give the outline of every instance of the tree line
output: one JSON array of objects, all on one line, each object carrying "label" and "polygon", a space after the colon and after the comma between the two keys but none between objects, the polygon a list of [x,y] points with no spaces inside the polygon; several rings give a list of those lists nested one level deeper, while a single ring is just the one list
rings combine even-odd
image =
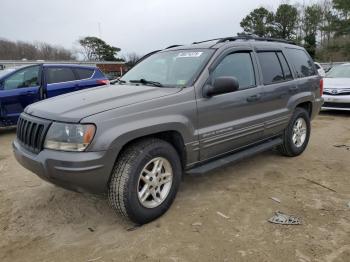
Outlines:
[{"label": "tree line", "polygon": [[76,58],[71,51],[62,47],[56,46],[41,42],[31,43],[20,41],[12,41],[4,39],[0,39],[0,60],[24,60],[22,59],[30,60],[75,60]]},{"label": "tree line", "polygon": [[308,5],[294,4],[292,5],[286,2],[279,5],[275,12],[262,7],[253,10],[242,20],[240,24],[243,29],[243,33],[255,34],[262,37],[269,37],[280,38],[293,41],[299,45],[303,45],[312,56],[321,61],[344,61],[350,59],[350,0],[320,0]]},{"label": "tree line", "polygon": [[108,44],[103,40],[97,37],[88,36],[79,39],[78,42],[81,47],[73,51],[62,47],[51,45],[47,43],[39,42],[32,43],[20,41],[12,41],[4,39],[0,39],[0,60],[47,60],[56,61],[60,60],[71,61],[78,60],[79,58],[88,61],[125,61],[128,66],[133,66],[141,56],[134,52],[128,53],[119,58],[118,53],[122,49]]}]

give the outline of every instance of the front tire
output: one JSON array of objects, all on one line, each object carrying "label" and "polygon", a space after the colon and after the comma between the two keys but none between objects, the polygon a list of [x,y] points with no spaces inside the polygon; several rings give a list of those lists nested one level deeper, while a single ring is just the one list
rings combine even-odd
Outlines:
[{"label": "front tire", "polygon": [[130,145],[122,152],[114,167],[109,185],[108,196],[109,202],[113,209],[119,214],[138,224],[145,224],[159,217],[167,211],[175,198],[177,192],[181,181],[182,170],[182,166],[177,152],[172,145],[165,141],[154,138],[140,140]]},{"label": "front tire", "polygon": [[310,118],[308,112],[303,108],[297,107],[294,112],[292,117],[287,127],[284,132],[283,137],[283,143],[278,148],[281,153],[286,156],[292,157],[297,156],[304,152],[308,144],[310,136],[311,130]]}]

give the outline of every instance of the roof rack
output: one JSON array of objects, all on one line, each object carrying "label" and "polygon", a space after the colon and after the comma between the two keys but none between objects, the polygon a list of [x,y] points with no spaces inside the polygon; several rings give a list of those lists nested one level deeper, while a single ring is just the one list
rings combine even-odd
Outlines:
[{"label": "roof rack", "polygon": [[216,43],[231,42],[229,41],[246,40],[264,41],[269,42],[277,42],[291,44],[295,45],[295,42],[282,39],[271,38],[267,37],[261,37],[254,35],[238,35],[240,36],[222,38]]},{"label": "roof rack", "polygon": [[242,40],[251,40],[260,41],[273,42],[277,42],[295,45],[297,44],[295,42],[282,39],[272,38],[264,37],[260,37],[256,35],[252,34],[243,34],[236,36],[232,37],[228,37],[212,39],[201,41],[194,42],[191,44],[197,44],[214,41],[218,41],[215,44],[233,41]]}]

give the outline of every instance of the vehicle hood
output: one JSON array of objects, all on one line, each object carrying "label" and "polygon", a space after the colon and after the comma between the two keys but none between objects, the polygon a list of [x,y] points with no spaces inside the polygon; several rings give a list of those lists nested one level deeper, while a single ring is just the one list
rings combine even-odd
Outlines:
[{"label": "vehicle hood", "polygon": [[64,95],[59,96],[38,102],[29,106],[25,109],[25,113],[35,116],[46,119],[65,122],[79,122],[81,119],[91,115],[118,108],[170,95],[180,91],[182,88],[170,88],[146,86],[124,85],[111,85],[109,86],[97,87]]},{"label": "vehicle hood", "polygon": [[324,88],[327,89],[331,88],[336,89],[341,89],[350,88],[350,78],[324,78]]}]

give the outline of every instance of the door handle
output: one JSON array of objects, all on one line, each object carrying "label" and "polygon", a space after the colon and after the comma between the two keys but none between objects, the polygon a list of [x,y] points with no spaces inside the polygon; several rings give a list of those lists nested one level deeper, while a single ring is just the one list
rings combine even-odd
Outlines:
[{"label": "door handle", "polygon": [[35,91],[27,91],[23,94],[28,95],[32,95],[36,93]]},{"label": "door handle", "polygon": [[258,94],[250,96],[247,98],[248,103],[249,102],[253,102],[257,101],[261,99],[261,94]]}]

